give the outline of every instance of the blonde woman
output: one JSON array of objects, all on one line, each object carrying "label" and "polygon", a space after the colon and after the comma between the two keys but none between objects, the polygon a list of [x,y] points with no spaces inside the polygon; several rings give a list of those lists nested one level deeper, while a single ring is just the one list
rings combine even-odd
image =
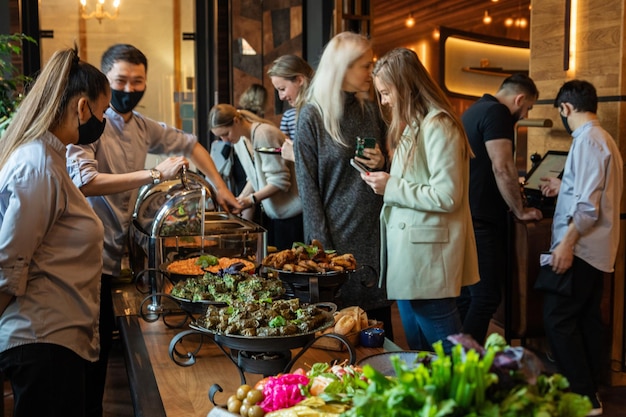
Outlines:
[{"label": "blonde woman", "polygon": [[355,157],[357,137],[376,139],[375,147],[364,151],[365,158],[355,158],[373,171],[385,169],[386,128],[376,104],[369,100],[372,86],[373,51],[369,40],[364,36],[349,32],[344,32],[334,36],[325,48],[307,94],[305,103],[299,113],[294,147],[298,185],[304,208],[304,232],[306,240],[319,239],[327,249],[334,249],[341,253],[353,253],[359,265],[366,267],[353,274],[341,290],[341,301],[345,306],[358,305],[368,312],[368,316],[383,321],[388,336],[392,337],[390,308],[391,302],[387,300],[384,288],[378,288],[377,284],[379,265],[379,225],[377,220],[382,206],[382,197],[376,194],[360,179],[359,174],[350,164],[350,159]]},{"label": "blonde woman", "polygon": [[401,47],[391,51],[377,61],[373,74],[380,104],[389,108],[391,115],[389,126],[389,145],[393,158],[389,172],[377,172],[360,176],[376,193],[384,197],[384,205],[380,216],[382,236],[381,283],[386,285],[389,297],[397,301],[409,348],[417,350],[431,350],[434,342],[442,340],[447,351],[452,347],[446,336],[462,332],[461,319],[455,303],[462,287],[479,281],[477,255],[469,205],[469,163],[472,152],[461,123],[445,95],[430,76],[413,51]]},{"label": "blonde woman", "polygon": [[297,112],[303,104],[306,93],[314,73],[313,70],[307,62],[299,56],[293,55],[283,55],[275,60],[267,72],[273,85],[278,93],[280,99],[288,102],[291,107],[283,113],[280,125],[280,130],[288,136],[282,148],[282,154],[283,158],[294,161],[293,148],[293,140],[295,140],[295,136]]},{"label": "blonde woman", "polygon": [[103,132],[106,121],[103,116],[111,97],[109,84],[104,74],[94,67],[80,60],[75,50],[67,49],[55,53],[44,67],[0,141],[0,370],[11,382],[14,398],[13,417],[45,416],[85,416],[87,389],[85,385],[87,364],[97,361],[100,347],[98,325],[100,280],[104,230],[101,222],[82,194],[72,182],[66,170],[65,148],[70,144],[87,144],[96,141]]},{"label": "blonde woman", "polygon": [[302,207],[295,182],[294,163],[285,160],[278,154],[263,152],[263,149],[280,148],[284,141],[284,134],[270,122],[246,110],[239,110],[228,104],[218,104],[211,108],[208,119],[209,129],[217,137],[232,144],[246,174],[248,182],[238,197],[239,202],[244,209],[250,209],[260,203],[267,218],[263,222],[268,228],[268,243],[281,250],[291,248],[294,242],[302,241]]}]

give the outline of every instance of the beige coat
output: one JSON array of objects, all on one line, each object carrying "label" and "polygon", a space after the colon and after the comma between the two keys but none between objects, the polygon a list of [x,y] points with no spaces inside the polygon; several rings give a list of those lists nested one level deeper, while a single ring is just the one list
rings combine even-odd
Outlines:
[{"label": "beige coat", "polygon": [[459,296],[462,286],[470,285],[479,281],[477,254],[468,198],[469,178],[469,156],[464,149],[465,138],[447,117],[436,117],[431,111],[422,123],[416,147],[411,154],[409,148],[408,129],[404,132],[402,144],[396,149],[384,195],[384,205],[380,215],[381,229],[381,286],[386,284],[389,299],[405,300],[410,299],[436,299]]}]

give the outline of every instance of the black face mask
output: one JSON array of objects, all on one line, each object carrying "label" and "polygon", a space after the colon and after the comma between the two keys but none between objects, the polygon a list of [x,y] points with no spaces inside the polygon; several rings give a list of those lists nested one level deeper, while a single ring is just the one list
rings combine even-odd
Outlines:
[{"label": "black face mask", "polygon": [[131,112],[136,106],[143,96],[145,91],[125,92],[127,91],[112,89],[111,105],[117,112],[121,114],[125,114]]},{"label": "black face mask", "polygon": [[87,145],[92,143],[99,139],[103,132],[105,128],[106,122],[106,118],[101,121],[94,115],[88,103],[87,104],[88,108],[91,114],[91,116],[85,124],[81,125],[79,119],[79,125],[78,129],[79,133],[78,145]]},{"label": "black face mask", "polygon": [[566,116],[561,115],[561,120],[565,129],[567,132],[567,133],[571,135],[573,131],[572,130],[569,125],[567,118],[568,117],[564,117]]}]

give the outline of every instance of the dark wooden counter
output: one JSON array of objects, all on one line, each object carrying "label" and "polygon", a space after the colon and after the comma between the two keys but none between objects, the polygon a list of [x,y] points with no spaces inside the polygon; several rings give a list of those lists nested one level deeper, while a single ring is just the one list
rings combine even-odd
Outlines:
[{"label": "dark wooden counter", "polygon": [[[238,369],[224,352],[205,336],[194,335],[184,338],[177,349],[180,352],[194,352],[203,341],[195,356],[196,362],[191,366],[180,366],[169,357],[169,344],[175,336],[188,328],[173,329],[165,325],[162,319],[149,323],[138,316],[138,306],[143,297],[131,284],[114,288],[114,303],[121,337],[123,342],[131,395],[136,416],[157,417],[165,416],[174,417],[206,417],[213,407],[208,397],[208,391],[213,384],[219,384],[224,391],[216,396],[216,402],[223,404],[241,383]],[[332,351],[314,348],[309,348],[298,360],[292,368],[301,367],[307,369],[312,363],[348,359],[348,352]],[[401,350],[398,346],[387,340],[383,348],[356,348],[357,361],[367,356],[384,351]],[[246,382],[252,384],[261,379],[262,375],[245,373]],[[299,349],[291,351],[294,357]]]}]

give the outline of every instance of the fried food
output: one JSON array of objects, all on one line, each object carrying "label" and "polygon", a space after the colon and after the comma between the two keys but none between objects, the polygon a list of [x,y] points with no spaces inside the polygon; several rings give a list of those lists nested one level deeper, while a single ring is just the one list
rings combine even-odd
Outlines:
[{"label": "fried food", "polygon": [[239,258],[229,258],[225,257],[219,258],[218,264],[203,268],[199,261],[200,257],[193,257],[187,259],[179,260],[171,262],[167,267],[167,272],[183,275],[202,275],[206,272],[218,273],[220,269],[225,269],[236,263],[240,262],[244,264],[243,272],[253,273],[256,268],[253,262]]},{"label": "fried food", "polygon": [[270,254],[262,260],[262,265],[271,268],[291,272],[311,272],[324,273],[332,271],[336,271],[341,272],[346,271],[355,270],[357,266],[356,260],[352,254],[345,254],[339,255],[334,251],[325,251],[320,241],[314,239],[310,245],[304,245],[303,243],[295,242],[293,248]]}]

